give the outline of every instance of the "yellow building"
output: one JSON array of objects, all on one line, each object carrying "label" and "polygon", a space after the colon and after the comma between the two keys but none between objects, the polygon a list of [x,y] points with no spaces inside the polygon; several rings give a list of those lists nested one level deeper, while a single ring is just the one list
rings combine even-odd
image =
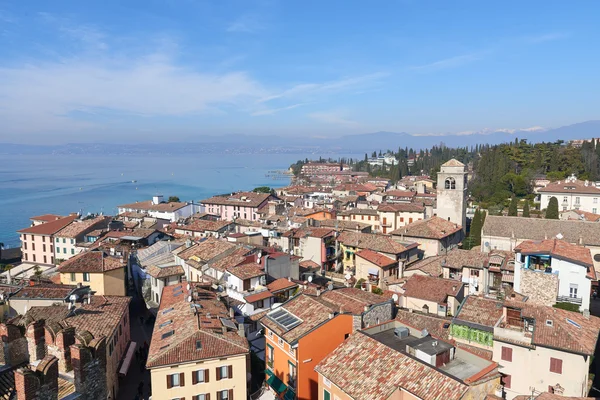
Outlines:
[{"label": "yellow building", "polygon": [[228,310],[214,293],[200,288],[192,288],[192,298],[186,283],[164,287],[150,346],[146,368],[150,370],[152,387],[152,398],[160,399],[227,400],[247,398],[247,373],[250,369],[249,362],[249,346],[243,332],[229,316]]},{"label": "yellow building", "polygon": [[101,251],[91,251],[77,255],[62,263],[59,267],[60,279],[62,284],[74,285],[80,283],[89,287],[98,295],[104,295],[125,296],[126,292],[125,285],[125,271],[126,263],[122,258],[110,256]]}]

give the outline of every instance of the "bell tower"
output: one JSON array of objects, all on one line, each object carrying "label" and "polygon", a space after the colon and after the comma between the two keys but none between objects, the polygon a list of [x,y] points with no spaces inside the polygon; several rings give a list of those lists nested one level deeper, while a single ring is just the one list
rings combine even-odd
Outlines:
[{"label": "bell tower", "polygon": [[465,232],[466,226],[466,211],[467,189],[467,175],[466,168],[464,164],[455,159],[452,159],[442,165],[440,171],[437,175],[437,216],[460,225]]}]

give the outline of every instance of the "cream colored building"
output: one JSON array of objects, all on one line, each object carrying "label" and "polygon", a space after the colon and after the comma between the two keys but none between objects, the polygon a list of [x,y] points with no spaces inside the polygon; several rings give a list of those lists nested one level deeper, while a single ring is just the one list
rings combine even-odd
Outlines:
[{"label": "cream colored building", "polygon": [[103,251],[90,251],[79,254],[62,263],[58,269],[60,276],[61,283],[71,285],[81,284],[89,286],[98,295],[102,295],[125,296],[126,292],[125,283],[125,269],[127,265],[123,258],[106,255]]},{"label": "cream colored building", "polygon": [[[167,286],[163,289],[160,306],[155,323],[146,366],[150,371],[152,386],[152,399],[175,399],[226,400],[237,399],[242,400],[247,398],[247,374],[250,370],[249,346],[243,331],[230,316],[230,312],[214,293],[197,287],[189,287],[185,282],[177,285]],[[188,303],[188,296],[192,296],[192,301]]]},{"label": "cream colored building", "polygon": [[40,219],[32,219],[32,226],[18,231],[21,240],[22,260],[24,263],[35,264],[48,267],[55,265],[54,239],[54,235],[59,231],[71,223],[77,218],[77,214],[66,217],[61,217],[57,219],[50,219],[46,222]]},{"label": "cream colored building", "polygon": [[85,234],[97,229],[106,228],[112,217],[98,216],[96,217],[90,217],[87,219],[76,219],[70,224],[59,231],[54,235],[54,258],[58,263],[61,260],[66,260],[81,252],[83,247],[77,245],[77,243],[81,243],[84,239]]}]

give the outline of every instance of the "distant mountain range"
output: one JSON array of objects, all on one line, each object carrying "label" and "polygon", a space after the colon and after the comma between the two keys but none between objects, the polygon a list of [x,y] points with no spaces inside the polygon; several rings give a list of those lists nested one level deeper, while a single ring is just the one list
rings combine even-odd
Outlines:
[{"label": "distant mountain range", "polygon": [[161,154],[252,153],[256,154],[283,153],[297,154],[301,153],[328,154],[361,154],[367,152],[390,149],[395,150],[399,147],[406,147],[419,150],[443,143],[449,147],[461,147],[479,144],[496,144],[513,141],[517,138],[526,139],[530,142],[549,142],[600,137],[600,120],[593,120],[553,129],[535,128],[523,130],[506,130],[474,132],[457,134],[416,136],[405,132],[379,132],[344,136],[336,138],[297,137],[248,135],[198,136],[192,141],[181,143],[149,143],[127,144],[97,143],[75,143],[51,146],[0,143],[0,154],[99,154],[138,155]]}]

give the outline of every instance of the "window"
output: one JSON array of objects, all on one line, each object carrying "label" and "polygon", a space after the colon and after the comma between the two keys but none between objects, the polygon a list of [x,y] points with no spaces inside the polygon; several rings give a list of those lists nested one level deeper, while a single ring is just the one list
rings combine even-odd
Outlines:
[{"label": "window", "polygon": [[512,355],[513,349],[508,347],[502,346],[502,348],[501,359],[505,361],[512,362]]},{"label": "window", "polygon": [[576,197],[575,200],[575,204],[578,205],[580,204],[580,197]]},{"label": "window", "polygon": [[597,204],[598,202],[598,198],[593,198],[593,204]]},{"label": "window", "polygon": [[167,375],[167,388],[169,389],[173,387],[183,387],[184,385],[184,374],[182,373],[174,373],[176,374]]},{"label": "window", "polygon": [[27,250],[27,242],[23,242],[24,249]]},{"label": "window", "polygon": [[568,202],[568,198],[569,197],[565,196],[563,198],[563,203],[567,203]]},{"label": "window", "polygon": [[71,244],[74,244],[75,242],[75,240],[73,239],[71,239]]},{"label": "window", "polygon": [[59,243],[60,239],[58,238],[56,238],[56,242]]},{"label": "window", "polygon": [[505,375],[502,379],[502,380],[504,387],[510,389],[511,387],[511,376],[509,375]]},{"label": "window", "polygon": [[456,189],[456,183],[454,178],[450,177],[445,180],[445,189]]},{"label": "window", "polygon": [[556,373],[558,374],[562,374],[562,359],[550,358],[550,372]]},{"label": "window", "polygon": [[43,252],[46,252],[46,246],[47,245],[43,244],[43,249],[42,247]]},{"label": "window", "polygon": [[230,390],[224,390],[217,392],[217,400],[233,400],[233,389],[228,389]]},{"label": "window", "polygon": [[64,237],[62,240],[63,243],[66,243],[66,239]]},{"label": "window", "polygon": [[232,379],[233,377],[233,367],[231,365],[227,366],[217,367],[216,370],[217,381],[224,379]]},{"label": "window", "polygon": [[83,275],[83,281],[88,282],[90,281],[90,274],[88,272],[84,272]]},{"label": "window", "polygon": [[47,262],[47,256],[45,255],[44,254],[43,258],[45,265]]},{"label": "window", "polygon": [[570,284],[569,293],[569,297],[573,298],[577,298],[578,289],[578,285],[576,284]]},{"label": "window", "polygon": [[279,346],[283,347],[284,345],[284,340],[282,338],[278,338],[278,342]]},{"label": "window", "polygon": [[207,369],[201,369],[203,370],[198,370],[193,372],[192,377],[192,382],[193,384],[202,383],[208,383],[209,381],[209,370]]},{"label": "window", "polygon": [[73,282],[77,281],[76,280],[76,274],[74,273],[70,273],[70,280]]},{"label": "window", "polygon": [[597,208],[592,208],[592,213],[597,214]]},{"label": "window", "polygon": [[74,249],[71,249],[71,255],[74,255],[75,253]]},{"label": "window", "polygon": [[[35,254],[31,255],[33,256],[33,261],[36,262],[36,255]],[[32,249],[35,250],[35,249],[36,248]]]},{"label": "window", "polygon": [[288,362],[288,386],[295,388],[296,386],[296,373],[297,375],[296,365],[290,362]]},{"label": "window", "polygon": [[63,248],[63,253],[67,254],[65,253],[67,253],[67,248]]},{"label": "window", "polygon": [[45,236],[42,236],[42,242],[45,242]]},{"label": "window", "polygon": [[255,301],[256,308],[264,308],[264,300],[260,300],[256,302]]},{"label": "window", "polygon": [[32,250],[35,251],[35,242],[32,242]]},{"label": "window", "polygon": [[272,367],[274,358],[274,348],[268,344],[267,345],[267,365],[271,367]]},{"label": "window", "polygon": [[210,400],[210,395],[208,394],[201,394],[193,396],[192,395],[192,400]]},{"label": "window", "polygon": [[479,277],[479,270],[475,269],[470,269],[470,275],[475,277]]},{"label": "window", "polygon": [[331,397],[330,392],[324,389],[323,395],[323,399],[326,400],[331,400]]}]

